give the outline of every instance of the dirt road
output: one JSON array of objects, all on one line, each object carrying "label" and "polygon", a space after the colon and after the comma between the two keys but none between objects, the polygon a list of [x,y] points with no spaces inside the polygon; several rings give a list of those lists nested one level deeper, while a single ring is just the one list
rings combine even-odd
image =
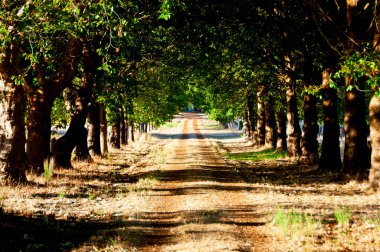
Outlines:
[{"label": "dirt road", "polygon": [[[0,251],[170,251],[314,251],[317,247],[317,251],[379,251],[380,239],[380,195],[365,192],[366,183],[353,181],[346,183],[333,182],[334,174],[319,174],[313,167],[303,166],[285,159],[260,160],[242,159],[237,161],[225,160],[223,151],[228,150],[232,154],[256,153],[260,150],[243,141],[239,133],[221,129],[217,122],[210,120],[204,114],[184,113],[175,118],[171,124],[152,133],[119,150],[114,150],[105,157],[95,157],[95,163],[74,163],[74,169],[54,171],[54,177],[39,176],[28,174],[29,185],[16,187],[0,185]],[[295,217],[295,225],[285,221],[284,229],[272,224],[277,212]],[[340,225],[334,217],[335,212],[342,209],[349,214],[349,226]]]},{"label": "dirt road", "polygon": [[200,130],[199,122],[207,121],[201,114],[184,114],[183,125],[181,132],[176,134],[178,143],[172,156],[159,172],[157,178],[160,182],[153,191],[155,192],[149,199],[149,207],[142,212],[140,217],[149,224],[149,229],[142,228],[141,231],[149,233],[145,241],[147,245],[144,249],[148,251],[156,250],[161,251],[262,251],[265,243],[265,236],[259,226],[265,225],[265,221],[262,217],[255,214],[255,202],[251,202],[247,192],[250,188],[248,184],[242,182],[238,172],[221,157],[214,149],[208,137],[218,138],[210,134],[210,130]]}]

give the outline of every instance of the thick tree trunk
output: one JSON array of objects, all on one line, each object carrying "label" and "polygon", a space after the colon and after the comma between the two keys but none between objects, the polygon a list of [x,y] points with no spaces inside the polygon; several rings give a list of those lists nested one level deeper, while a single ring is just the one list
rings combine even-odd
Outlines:
[{"label": "thick tree trunk", "polygon": [[51,112],[54,101],[58,95],[62,93],[65,88],[69,85],[76,74],[78,65],[80,60],[79,56],[82,48],[82,43],[77,39],[71,38],[67,44],[66,48],[61,60],[61,65],[53,75],[48,78],[45,77],[45,69],[43,69],[43,64],[36,64],[36,70],[41,78],[38,78],[38,84],[34,83],[33,75],[27,77],[27,85],[24,85],[28,98],[28,122],[27,129],[28,133],[27,142],[27,156],[29,161],[29,168],[36,173],[43,173],[43,162],[50,154],[51,120]]},{"label": "thick tree trunk", "polygon": [[[345,146],[342,175],[352,175],[361,177],[366,176],[370,167],[369,154],[369,149],[367,143],[367,139],[368,131],[366,121],[366,110],[365,97],[363,92],[353,87],[351,91],[346,91],[345,102],[345,114],[344,118],[345,136]],[[346,42],[345,51],[348,58],[358,45],[356,42],[359,32],[357,28],[361,21],[360,18],[360,11],[357,1],[353,1],[347,0],[347,28],[349,36]],[[345,85],[346,89],[353,84],[357,84],[361,89],[363,85],[363,81],[359,80],[356,80],[359,83],[354,83],[355,80],[352,77],[348,76],[345,79]]]},{"label": "thick tree trunk", "polygon": [[331,69],[325,69],[322,74],[322,81],[323,99],[322,103],[324,115],[323,137],[321,158],[320,156],[318,169],[324,171],[336,172],[340,171],[342,166],[340,149],[339,142],[340,129],[338,117],[338,108],[337,103],[338,101],[337,90],[329,87]]},{"label": "thick tree trunk", "polygon": [[107,130],[108,126],[104,104],[100,103],[100,135],[101,149],[101,153],[102,155],[106,155],[108,152],[108,145],[107,136],[108,134]]},{"label": "thick tree trunk", "polygon": [[287,150],[287,144],[286,125],[286,114],[283,108],[280,107],[278,112],[277,115],[277,137],[276,152],[280,153]]},{"label": "thick tree trunk", "polygon": [[256,145],[261,146],[265,145],[265,120],[265,103],[264,105],[265,99],[265,86],[259,86],[257,92],[257,134],[258,140]]},{"label": "thick tree trunk", "polygon": [[88,140],[87,142],[88,136],[88,132],[87,128],[83,127],[81,128],[83,129],[78,129],[79,131],[79,136],[75,150],[76,157],[74,158],[78,161],[91,163],[93,160],[90,154],[88,144]]},{"label": "thick tree trunk", "polygon": [[317,123],[318,119],[318,115],[316,106],[317,102],[315,95],[311,94],[305,93],[303,98],[304,104],[304,122],[302,135],[301,140],[301,161],[306,164],[310,165],[318,163],[318,148],[319,146],[317,138],[319,128]]},{"label": "thick tree trunk", "polygon": [[126,127],[125,114],[124,109],[122,106],[120,111],[121,127],[121,143],[122,145],[126,145],[127,144],[126,133]]},{"label": "thick tree trunk", "polygon": [[300,142],[301,132],[299,124],[298,113],[297,100],[295,83],[288,73],[285,78],[286,90],[286,100],[287,110],[288,132],[288,149],[287,147],[289,157],[295,157],[299,156],[300,152]]},{"label": "thick tree trunk", "polygon": [[[370,121],[370,128],[371,154],[371,165],[369,177],[369,183],[371,187],[375,190],[380,191],[380,98],[375,93],[379,91],[378,87],[373,90],[373,95],[371,99],[369,107]],[[380,50],[380,32],[379,28],[380,24],[380,3],[376,2],[376,10],[375,25],[376,29],[374,37],[373,46],[373,50],[379,52]]]},{"label": "thick tree trunk", "polygon": [[27,168],[27,160],[25,150],[25,143],[24,106],[25,95],[21,86],[15,84],[11,78],[19,73],[19,54],[18,45],[12,40],[9,47],[4,52],[3,50],[4,55],[0,55],[0,178],[12,184],[22,183],[26,182],[26,177],[25,173]]},{"label": "thick tree trunk", "polygon": [[91,156],[94,156],[101,155],[100,133],[100,111],[99,106],[100,106],[98,102],[94,102],[89,108],[87,121],[88,127],[88,139],[87,137],[89,151]]},{"label": "thick tree trunk", "polygon": [[82,155],[77,159],[84,160],[90,160],[91,158],[88,151],[87,144],[87,131],[84,127],[88,113],[88,105],[91,99],[95,76],[96,67],[93,55],[89,43],[85,43],[83,48],[84,66],[84,70],[83,75],[76,99],[75,100],[75,110],[73,115],[72,115],[69,128],[65,135],[60,138],[54,143],[52,148],[54,159],[55,167],[66,168],[71,168],[71,157],[72,151],[81,141],[85,147],[81,145],[81,152],[76,153]]},{"label": "thick tree trunk", "polygon": [[363,92],[355,89],[351,91],[346,91],[345,104],[345,115],[344,119],[345,135],[345,145],[343,167],[342,174],[365,176],[370,167],[369,158],[369,150],[367,142],[368,130],[366,122],[366,111],[365,97]]},{"label": "thick tree trunk", "polygon": [[110,146],[115,149],[119,149],[121,148],[120,143],[120,135],[121,137],[120,129],[121,131],[120,125],[120,121],[121,123],[120,117],[118,116],[115,122],[112,126],[110,136]]},{"label": "thick tree trunk", "polygon": [[369,179],[370,186],[375,190],[380,190],[380,98],[374,95],[371,99],[369,107],[370,115],[370,130],[371,150],[372,148],[371,157],[371,165]]},{"label": "thick tree trunk", "polygon": [[26,151],[29,162],[29,169],[34,172],[41,175],[44,171],[44,166],[43,168],[44,161],[50,154],[51,122],[51,113],[53,104],[50,98],[47,98],[45,93],[42,93],[40,89],[36,89],[32,91],[29,91],[27,95],[28,99],[28,109],[27,132],[27,147]]},{"label": "thick tree trunk", "polygon": [[274,149],[276,148],[277,140],[276,117],[275,119],[275,109],[273,96],[269,95],[267,100],[265,104],[265,145],[270,148]]},{"label": "thick tree trunk", "polygon": [[[22,183],[26,182],[26,177],[25,173],[27,168],[27,160],[25,150],[25,143],[24,110],[24,94],[21,86],[16,86],[8,79],[0,79],[0,175],[2,179],[12,184]],[[6,74],[0,73],[0,78]]]}]

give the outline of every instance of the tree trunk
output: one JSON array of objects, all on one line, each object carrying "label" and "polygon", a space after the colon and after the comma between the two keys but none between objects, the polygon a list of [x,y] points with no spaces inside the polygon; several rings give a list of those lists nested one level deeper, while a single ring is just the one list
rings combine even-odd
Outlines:
[{"label": "tree trunk", "polygon": [[120,111],[121,127],[121,143],[122,145],[126,145],[127,144],[126,133],[126,127],[125,114],[124,109],[122,106]]},{"label": "tree trunk", "polygon": [[267,100],[265,104],[265,145],[270,148],[274,149],[276,148],[277,140],[277,135],[276,124],[274,100],[272,95],[269,95]]},{"label": "tree trunk", "polygon": [[[366,176],[370,167],[369,150],[367,142],[368,130],[366,122],[366,109],[365,96],[363,92],[353,87],[351,90],[346,92],[345,101],[345,114],[344,118],[345,136],[345,146],[342,175],[347,175],[345,174],[361,177]],[[356,29],[360,22],[359,14],[361,10],[359,8],[356,1],[347,0],[347,26],[349,38],[347,38],[345,49],[346,55],[348,58],[358,45],[356,43],[358,32]],[[345,86],[347,90],[349,86],[356,84],[362,89],[363,89],[364,84],[362,80],[356,80],[357,82],[350,76],[346,76],[345,79]]]},{"label": "tree trunk", "polygon": [[112,125],[110,137],[110,144],[112,148],[119,149],[121,148],[120,143],[120,135],[121,137],[120,130],[120,123],[121,121],[119,116],[118,116],[114,124]]},{"label": "tree trunk", "polygon": [[81,128],[83,129],[78,129],[79,131],[79,136],[75,150],[76,156],[76,160],[78,161],[91,163],[93,160],[90,154],[88,144],[88,140],[87,142],[88,136],[88,130],[84,127]]},{"label": "tree trunk", "polygon": [[325,69],[322,74],[322,81],[323,99],[322,103],[324,115],[323,137],[321,158],[320,156],[318,169],[324,171],[336,172],[340,171],[342,166],[340,150],[339,141],[340,129],[338,117],[338,108],[337,103],[338,101],[337,90],[329,87],[331,69]]},{"label": "tree trunk", "polygon": [[125,137],[126,143],[124,144],[128,145],[129,137],[129,122],[128,111],[125,111],[125,119],[124,117],[125,123]]},{"label": "tree trunk", "polygon": [[247,115],[248,137],[249,141],[251,141],[253,145],[255,145],[257,141],[256,137],[257,137],[255,125],[254,108],[254,95],[251,89],[247,89]]},{"label": "tree trunk", "polygon": [[100,133],[101,151],[102,155],[106,155],[108,152],[108,146],[107,137],[108,139],[107,132],[108,125],[107,121],[105,108],[103,103],[100,103]]},{"label": "tree trunk", "polygon": [[27,132],[27,146],[26,151],[29,162],[29,169],[34,172],[41,175],[44,171],[44,161],[50,154],[51,122],[51,113],[53,104],[52,99],[48,98],[46,94],[39,88],[32,91],[29,90],[27,94],[28,100],[28,109]]},{"label": "tree trunk", "polygon": [[[380,191],[380,99],[375,92],[380,92],[378,87],[373,90],[373,95],[371,99],[369,107],[370,121],[370,131],[371,151],[371,165],[369,177],[369,183],[371,187],[375,190]],[[374,37],[373,46],[373,51],[380,51],[380,33],[379,29],[380,21],[380,4],[376,1],[376,10],[375,25],[376,29]]]},{"label": "tree trunk", "polygon": [[135,140],[135,128],[134,123],[135,122],[131,121],[131,141],[134,142]]},{"label": "tree trunk", "polygon": [[77,158],[83,160],[90,160],[91,158],[88,151],[87,144],[87,130],[84,130],[86,120],[88,113],[88,105],[91,99],[95,76],[95,72],[97,67],[95,63],[94,56],[91,50],[91,47],[89,43],[84,43],[83,49],[84,67],[83,75],[76,99],[75,100],[75,109],[71,119],[69,128],[65,135],[58,139],[54,144],[52,149],[54,158],[55,167],[67,168],[71,168],[71,155],[74,148],[81,142],[87,147],[80,146],[82,147],[82,152],[76,153],[83,155]]},{"label": "tree trunk", "polygon": [[25,173],[27,168],[27,160],[25,150],[25,143],[24,110],[24,94],[21,86],[17,86],[11,82],[10,78],[1,78],[9,74],[3,70],[7,70],[4,66],[5,62],[1,63],[0,82],[0,175],[2,179],[12,184],[22,183],[26,182],[26,177]]},{"label": "tree trunk", "polygon": [[277,114],[277,137],[276,152],[280,153],[287,150],[287,144],[286,125],[286,114],[283,108],[280,106],[279,110]]},{"label": "tree trunk", "polygon": [[100,106],[98,102],[94,102],[89,108],[87,121],[88,127],[88,139],[87,137],[89,151],[91,156],[94,156],[101,155],[100,133]]},{"label": "tree trunk", "polygon": [[265,86],[260,86],[258,87],[257,96],[257,118],[258,116],[257,123],[257,129],[258,139],[257,144],[258,146],[262,146],[265,145],[265,119],[265,103],[264,105],[265,97]]},{"label": "tree trunk", "polygon": [[[288,124],[288,149],[287,147],[289,157],[295,157],[299,156],[300,152],[300,142],[301,132],[299,124],[298,113],[297,100],[295,84],[289,73],[287,73],[285,77],[286,91],[287,118]],[[289,57],[286,57],[289,66],[291,64]]]},{"label": "tree trunk", "polygon": [[68,42],[64,53],[61,59],[61,65],[53,75],[48,78],[45,77],[45,70],[42,63],[36,65],[36,70],[41,78],[38,78],[38,84],[36,84],[32,74],[26,78],[26,85],[24,85],[28,99],[28,120],[27,129],[28,133],[27,142],[27,155],[29,162],[29,169],[37,173],[43,173],[43,162],[50,154],[51,120],[51,111],[55,100],[71,82],[74,77],[75,77],[80,59],[79,55],[80,55],[82,48],[82,44],[79,39],[70,38]]},{"label": "tree trunk", "polygon": [[3,55],[0,55],[0,178],[3,180],[12,184],[23,183],[27,181],[25,173],[28,165],[25,150],[25,143],[24,106],[25,97],[22,86],[16,84],[11,78],[19,74],[19,57],[20,53],[18,44],[12,39],[9,46],[3,51]]},{"label": "tree trunk", "polygon": [[[318,129],[319,131],[317,120],[318,122],[318,115],[316,106],[317,102],[315,95],[307,93],[305,93],[303,98],[304,104],[304,122],[302,135],[301,140],[301,161],[305,164],[311,165],[318,163],[318,148],[319,146],[317,138],[318,134]],[[307,84],[304,88],[308,88]]]},{"label": "tree trunk", "polygon": [[369,158],[369,151],[367,142],[368,130],[366,122],[366,110],[365,97],[363,92],[355,89],[351,91],[346,91],[345,104],[345,115],[344,119],[345,135],[345,145],[343,167],[342,174],[365,176],[370,167]]}]

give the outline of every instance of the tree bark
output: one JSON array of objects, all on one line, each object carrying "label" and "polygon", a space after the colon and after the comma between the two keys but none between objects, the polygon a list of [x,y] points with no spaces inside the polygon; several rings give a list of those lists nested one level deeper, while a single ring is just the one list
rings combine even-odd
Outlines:
[{"label": "tree bark", "polygon": [[134,142],[135,140],[135,126],[133,121],[131,121],[131,141]]},{"label": "tree bark", "polygon": [[276,149],[277,139],[276,119],[275,116],[275,109],[273,97],[272,95],[268,95],[268,98],[265,104],[265,145],[269,148]]},{"label": "tree bark", "polygon": [[[345,102],[345,114],[344,118],[345,138],[345,146],[342,175],[346,175],[357,176],[361,178],[368,175],[368,171],[370,167],[369,152],[367,141],[368,130],[366,120],[366,106],[364,93],[354,87],[350,91],[346,91]],[[347,21],[349,37],[347,40],[345,49],[347,57],[354,51],[357,46],[356,41],[358,31],[354,29],[360,21],[358,19],[358,14],[359,10],[356,1],[347,0]],[[354,79],[348,75],[345,79],[345,85],[347,90],[349,86],[354,84]],[[363,80],[357,80],[359,88],[363,89]]]},{"label": "tree bark", "polygon": [[126,143],[124,144],[128,145],[129,139],[129,122],[128,111],[125,111],[125,119],[124,117],[125,123],[125,137]]},{"label": "tree bark", "polygon": [[88,140],[87,138],[89,151],[91,156],[96,156],[101,155],[100,133],[100,106],[98,102],[95,102],[91,104],[89,108],[87,121],[88,127]]},{"label": "tree bark", "polygon": [[71,38],[68,43],[61,59],[62,63],[55,73],[49,79],[45,78],[45,70],[42,62],[36,65],[36,69],[38,76],[38,85],[33,84],[33,75],[28,76],[25,87],[28,99],[28,120],[27,129],[28,133],[27,142],[27,155],[29,162],[29,169],[39,174],[43,173],[43,162],[50,154],[51,120],[51,111],[55,100],[58,95],[62,93],[65,88],[69,86],[73,78],[75,77],[80,59],[79,55],[80,55],[82,48],[82,43],[77,39]]},{"label": "tree bark", "polygon": [[276,152],[280,153],[287,150],[287,144],[286,125],[286,114],[283,108],[281,107],[280,107],[277,113],[277,137]]},{"label": "tree bark", "polygon": [[126,145],[127,144],[126,133],[126,127],[125,112],[123,107],[122,106],[120,112],[121,128],[121,143],[122,145]]},{"label": "tree bark", "polygon": [[247,110],[248,134],[248,138],[252,143],[254,146],[257,142],[257,133],[255,125],[254,106],[254,94],[250,88],[248,88],[247,91]]},{"label": "tree bark", "polygon": [[[373,94],[369,106],[370,124],[370,128],[371,154],[371,164],[369,178],[369,182],[370,186],[375,190],[380,191],[380,97],[377,96],[376,92],[379,92],[379,88],[377,87],[372,90]],[[379,52],[380,50],[380,33],[379,29],[380,21],[380,4],[377,2],[376,6],[375,27],[376,28],[374,37],[373,46],[373,50]]]},{"label": "tree bark", "polygon": [[321,157],[320,157],[318,169],[324,171],[336,172],[340,171],[342,166],[340,149],[339,142],[340,129],[338,117],[338,107],[337,105],[338,101],[337,90],[329,87],[329,83],[330,79],[331,69],[325,69],[322,73],[322,85],[323,99],[322,103],[324,115],[323,137]]},{"label": "tree bark", "polygon": [[32,90],[34,91],[29,90],[27,94],[28,102],[27,136],[27,146],[26,151],[29,162],[29,170],[37,174],[42,174],[44,171],[44,166],[43,168],[44,161],[50,154],[51,122],[51,113],[53,104],[52,99],[48,98],[45,93],[41,92],[40,88]]},{"label": "tree bark", "polygon": [[110,146],[115,149],[119,149],[121,148],[120,143],[120,137],[121,135],[120,130],[121,132],[120,123],[121,123],[120,116],[118,116],[115,121],[111,128],[110,141]]},{"label": "tree bark", "polygon": [[88,140],[87,142],[88,136],[88,130],[84,127],[80,128],[82,129],[78,129],[79,139],[78,137],[76,148],[75,146],[76,160],[78,161],[91,163],[93,160],[90,154],[88,144]]},{"label": "tree bark", "polygon": [[296,90],[295,84],[290,72],[293,72],[294,67],[288,54],[285,56],[286,66],[285,80],[286,94],[287,115],[288,127],[288,149],[287,147],[289,157],[298,157],[300,153],[300,142],[301,132],[299,124],[298,113],[297,99]]},{"label": "tree bark", "polygon": [[[318,155],[318,148],[319,146],[317,138],[319,128],[318,127],[318,115],[316,106],[317,102],[315,95],[307,93],[305,93],[303,97],[304,105],[304,121],[303,130],[301,138],[301,162],[305,164],[311,165],[317,163],[319,158]],[[308,88],[307,84],[304,88]]]},{"label": "tree bark", "polygon": [[95,59],[89,43],[85,42],[83,45],[83,59],[84,70],[83,75],[76,99],[75,100],[75,110],[71,118],[70,125],[65,135],[60,138],[54,143],[52,148],[54,159],[55,167],[62,168],[71,168],[71,157],[72,151],[81,141],[86,147],[81,146],[83,151],[77,154],[83,155],[77,158],[83,160],[90,160],[91,158],[88,151],[87,142],[87,132],[84,128],[88,112],[88,105],[91,99],[95,76],[95,72],[97,67],[95,63]]},{"label": "tree bark", "polygon": [[15,41],[11,41],[9,46],[5,50],[4,55],[0,55],[0,178],[12,184],[23,183],[27,181],[25,173],[27,168],[27,160],[25,150],[25,143],[24,106],[25,95],[21,86],[16,84],[11,78],[19,73],[19,57],[20,53],[18,45]]},{"label": "tree bark", "polygon": [[[0,175],[2,179],[12,184],[22,183],[26,182],[26,177],[25,173],[27,169],[27,160],[25,150],[25,143],[24,110],[24,94],[21,86],[17,86],[8,79],[4,79],[0,77]],[[1,66],[0,76],[6,76],[3,70],[3,66]]]},{"label": "tree bark", "polygon": [[107,137],[108,130],[107,132],[108,125],[107,121],[105,108],[103,103],[100,103],[100,135],[101,149],[101,153],[102,155],[106,155],[108,152],[108,140],[107,142],[108,136]]},{"label": "tree bark", "polygon": [[265,145],[265,124],[266,119],[265,116],[265,103],[264,105],[265,99],[265,86],[262,85],[258,87],[257,96],[257,134],[258,140],[256,145],[261,146]]}]

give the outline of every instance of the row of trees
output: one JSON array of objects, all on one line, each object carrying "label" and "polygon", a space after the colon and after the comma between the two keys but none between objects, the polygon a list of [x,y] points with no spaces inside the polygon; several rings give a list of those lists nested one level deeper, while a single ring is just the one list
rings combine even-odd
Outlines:
[{"label": "row of trees", "polygon": [[[286,149],[289,156],[307,164],[318,164],[320,171],[338,172],[342,178],[349,176],[367,179],[370,171],[370,183],[375,188],[379,187],[380,153],[378,149],[380,141],[378,84],[379,74],[379,27],[380,7],[377,1],[361,0],[354,1],[348,0],[329,1],[301,0],[255,1],[239,1],[204,2],[198,1],[186,2],[186,10],[177,8],[174,2],[171,25],[175,27],[179,50],[186,55],[182,63],[192,70],[188,74],[192,86],[189,94],[198,98],[196,106],[208,111],[214,118],[223,121],[228,121],[237,116],[243,116],[248,125],[250,139],[256,145],[266,145],[273,148]],[[344,124],[345,142],[343,161],[341,161],[339,144],[340,124]],[[318,122],[324,125],[323,142],[320,150],[317,138],[318,130]],[[302,132],[299,123],[299,117],[304,120]],[[370,133],[370,144],[366,141]],[[202,95],[206,99],[198,99]]]},{"label": "row of trees", "polygon": [[[18,1],[1,1],[0,19],[0,169],[2,177],[8,182],[17,183],[26,181],[26,170],[42,174],[44,160],[54,157],[56,167],[71,167],[71,156],[75,147],[78,160],[90,160],[90,154],[100,154],[100,140],[107,143],[107,129],[106,118],[113,125],[111,140],[117,145],[120,137],[112,135],[118,135],[120,122],[140,123],[159,124],[167,120],[175,113],[182,102],[181,90],[171,85],[169,76],[164,83],[160,78],[163,72],[170,72],[171,78],[175,78],[175,72],[169,71],[170,66],[161,66],[158,57],[160,51],[167,43],[167,39],[162,37],[163,29],[160,25],[160,15],[165,11],[163,3],[156,1],[74,1],[16,0]],[[52,118],[65,123],[65,109],[69,110],[69,126],[65,135],[51,142]],[[89,130],[89,136],[90,150],[87,145],[87,134]],[[89,126],[86,130],[85,125],[87,117]],[[99,138],[102,131],[103,137]]]},{"label": "row of trees", "polygon": [[[19,0],[15,1],[2,1],[0,24],[1,47],[0,80],[0,159],[1,173],[12,182],[25,182],[25,170],[41,172],[44,159],[54,155],[57,166],[70,167],[71,153],[76,146],[78,158],[88,159],[86,136],[88,129],[91,154],[98,154],[99,149],[92,146],[99,141],[98,128],[105,130],[105,113],[117,134],[119,122],[162,124],[189,101],[223,123],[242,116],[247,123],[252,143],[288,151],[288,155],[308,164],[318,163],[321,171],[338,172],[342,175],[366,177],[371,169],[370,181],[373,187],[378,187],[380,174],[379,152],[380,138],[379,125],[380,101],[378,97],[379,53],[379,5],[377,1],[363,0],[318,1],[314,0],[284,0],[180,1],[172,0],[150,1],[69,1]],[[69,127],[66,135],[56,140],[50,149],[50,129],[55,116],[62,122],[63,99],[68,105],[70,112]],[[339,124],[345,122],[345,147],[343,164],[340,159],[339,140]],[[324,136],[321,151],[317,142],[318,122],[324,125]],[[371,140],[371,160],[367,138],[369,131]],[[301,132],[299,118],[303,118],[304,124]],[[90,127],[84,128],[86,117]]]}]

